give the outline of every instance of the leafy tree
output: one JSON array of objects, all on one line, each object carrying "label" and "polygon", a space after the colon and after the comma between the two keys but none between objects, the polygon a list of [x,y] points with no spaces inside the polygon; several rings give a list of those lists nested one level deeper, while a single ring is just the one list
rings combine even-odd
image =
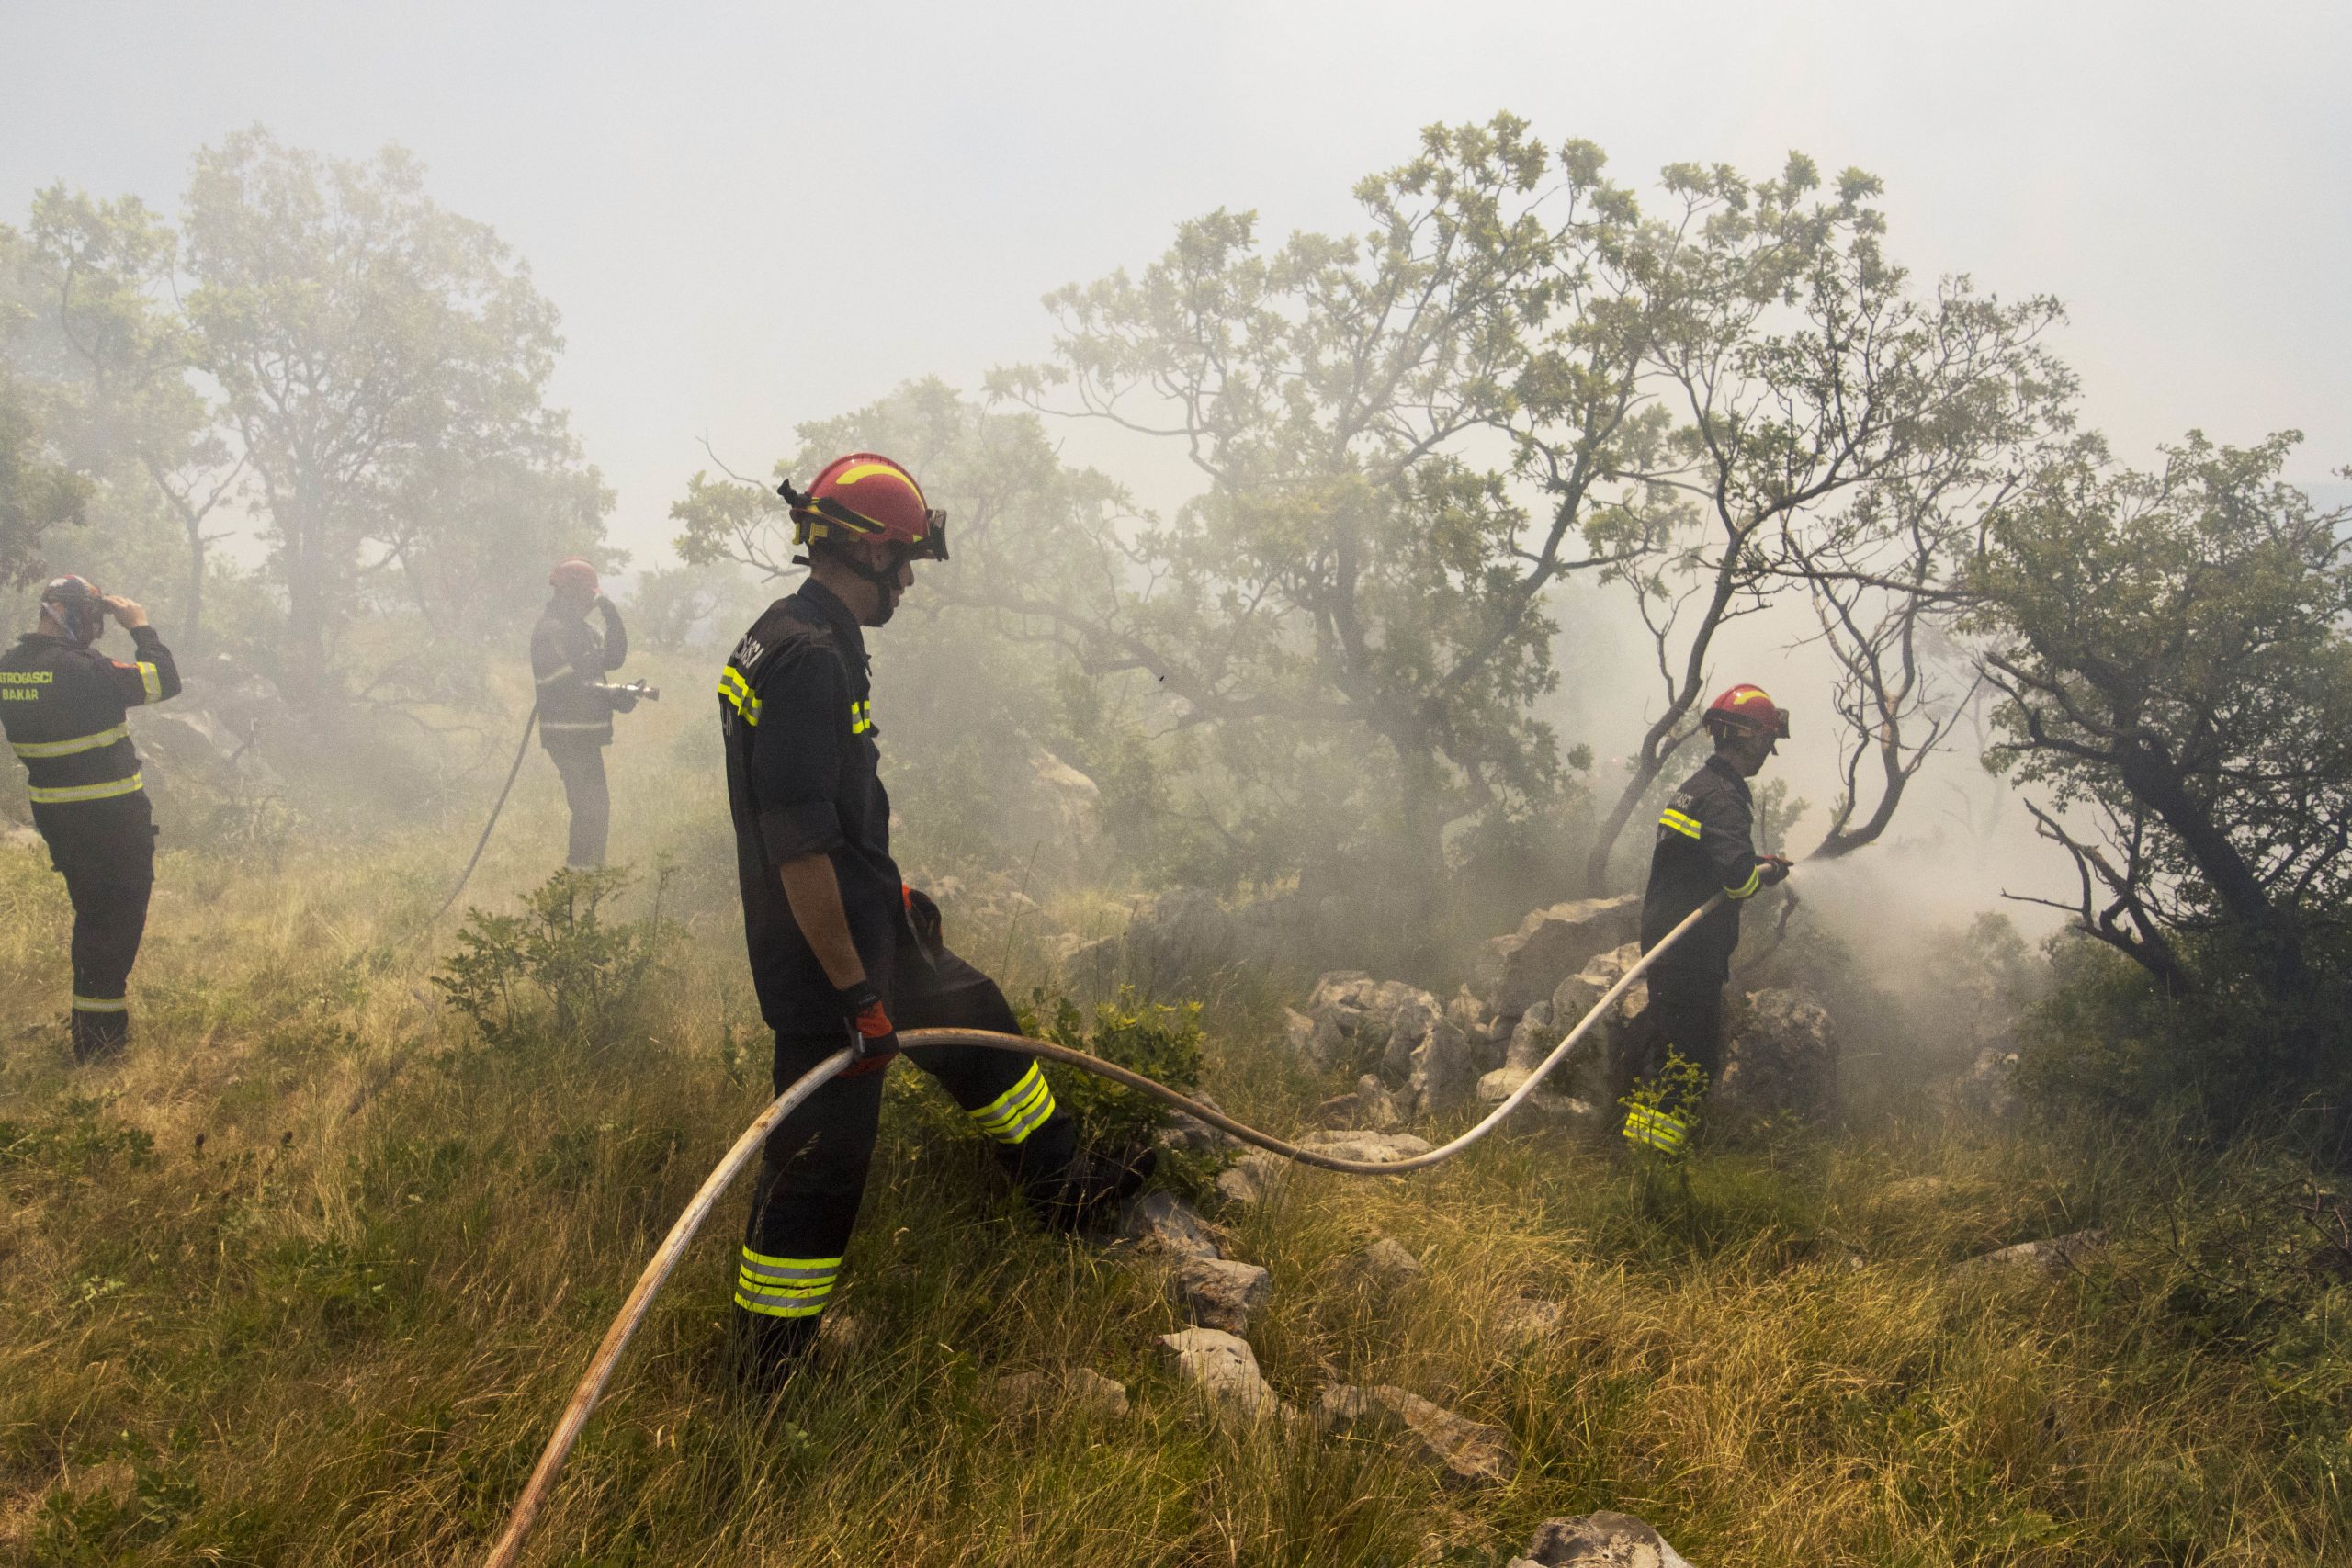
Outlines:
[{"label": "leafy tree", "polygon": [[[219,510],[232,495],[244,466],[223,435],[219,411],[190,378],[201,350],[175,304],[177,240],[172,230],[134,196],[103,202],[59,184],[38,193],[22,242],[12,248],[10,284],[32,319],[16,357],[42,389],[50,420],[76,466],[103,482],[105,513],[96,545],[107,562],[142,579],[167,559],[150,558],[149,536],[159,553],[176,534],[183,588],[167,598],[180,636],[201,637],[209,547],[218,540]],[[160,503],[169,522],[149,516]]]},{"label": "leafy tree", "polygon": [[1908,645],[1877,628],[1917,602],[1900,591],[1903,552],[1925,543],[1935,567],[2062,414],[2071,382],[2034,343],[2057,311],[2046,299],[2008,307],[1951,282],[1923,300],[1881,253],[1876,181],[1849,172],[1830,189],[1800,156],[1777,179],[1753,183],[1723,167],[1667,170],[1667,217],[1647,219],[1588,142],[1548,151],[1507,115],[1484,127],[1431,128],[1418,158],[1358,186],[1368,224],[1355,239],[1296,234],[1271,257],[1259,253],[1251,216],[1219,212],[1180,227],[1176,244],[1148,269],[1048,296],[1061,329],[1050,364],[999,377],[1001,393],[1182,445],[1206,490],[1126,542],[1137,568],[1113,619],[1066,614],[1073,640],[1133,650],[1196,725],[1322,739],[1352,760],[1374,739],[1388,807],[1426,886],[1442,879],[1446,843],[1468,818],[1518,818],[1561,798],[1583,752],[1564,753],[1532,706],[1555,683],[1547,595],[1567,573],[1591,570],[1629,589],[1654,639],[1663,698],[1589,846],[1585,880],[1605,886],[1616,840],[1697,723],[1720,628],[1827,574],[1898,589],[1884,606],[1849,602],[1825,632],[1859,653],[1848,745],[1892,747],[1883,800],[1858,823],[1853,795],[1832,816],[1835,848],[1875,838],[1950,713],[1903,732],[1932,696],[1921,682],[1867,678]]},{"label": "leafy tree", "polygon": [[560,344],[555,311],[490,227],[441,209],[424,191],[422,167],[396,147],[362,164],[287,149],[255,128],[199,153],[185,206],[186,257],[196,282],[187,312],[262,492],[288,615],[281,681],[298,698],[317,702],[336,690],[330,664],[336,635],[397,567],[410,593],[430,615],[430,585],[420,579],[420,560],[440,542],[456,539],[473,551],[503,525],[512,484],[555,490],[574,537],[598,525],[607,502],[591,474],[582,475],[564,416],[544,403],[545,384]]},{"label": "leafy tree", "polygon": [[2352,570],[2343,529],[2352,509],[2324,510],[2278,477],[2296,434],[2234,449],[2193,433],[2150,474],[2118,467],[2098,441],[2084,437],[1995,516],[1971,586],[1983,596],[1968,624],[1988,640],[1985,677],[2001,697],[1991,761],[2048,795],[2030,807],[2043,834],[2067,849],[2078,874],[2080,897],[2063,903],[2082,931],[2128,956],[2177,997],[2248,980],[2305,1072],[2322,1037],[2311,1016],[2335,963],[2319,964],[2313,944],[2340,945],[2333,931],[2352,886]]},{"label": "leafy tree", "polygon": [[47,576],[47,565],[40,551],[43,536],[52,529],[82,523],[90,488],[87,480],[58,462],[31,418],[25,398],[5,368],[0,367],[0,587],[21,587]]}]

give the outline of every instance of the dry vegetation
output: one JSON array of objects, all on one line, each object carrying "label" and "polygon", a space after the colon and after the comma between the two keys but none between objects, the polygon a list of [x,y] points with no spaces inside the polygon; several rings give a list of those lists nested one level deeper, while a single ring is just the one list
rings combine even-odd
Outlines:
[{"label": "dry vegetation", "polygon": [[[1498,1141],[1430,1177],[1370,1181],[1302,1174],[1261,1210],[1227,1212],[1231,1253],[1272,1269],[1274,1302],[1252,1336],[1270,1380],[1297,1406],[1335,1380],[1396,1382],[1511,1430],[1525,1463],[1507,1488],[1451,1494],[1401,1452],[1281,1426],[1222,1436],[1149,1352],[1176,1316],[1145,1275],[1029,1224],[943,1100],[903,1070],[841,1309],[858,1327],[768,1409],[734,1395],[716,1355],[738,1197],[659,1305],[572,1464],[530,1559],[540,1563],[1500,1563],[1544,1517],[1611,1506],[1645,1515],[1698,1564],[2273,1563],[2352,1557],[2338,1480],[2352,1464],[2332,1406],[2345,1362],[2333,1289],[2297,1298],[2317,1340],[2290,1363],[2183,1302],[2215,1256],[2179,1240],[2179,1204],[2241,1178],[2165,1152],[2162,1138],[1992,1132],[1920,1112],[1702,1156],[1681,1182],[1543,1134]],[[120,1068],[72,1071],[53,1022],[63,980],[63,891],[31,852],[0,852],[0,1558],[70,1563],[467,1562],[486,1548],[587,1353],[667,1222],[763,1097],[767,1068],[743,966],[694,681],[616,750],[617,857],[676,856],[653,965],[599,1031],[519,1030],[493,1045],[434,988],[455,921],[415,942],[470,823],[351,842],[299,834],[277,875],[250,858],[172,848],[135,990],[141,1041]],[[1230,1110],[1279,1130],[1323,1092],[1270,1060],[1270,998],[1238,984],[1211,1003],[1208,1086]],[[1000,1372],[1091,1367],[1130,1384],[1133,1413],[1096,1422],[1005,1416],[991,1392]],[[511,908],[560,835],[554,779],[530,769],[474,901]],[[2098,1223],[2118,1237],[2107,1261],[2066,1278],[1954,1275],[1950,1266],[1991,1246]],[[1429,1266],[1419,1286],[1374,1296],[1333,1265],[1376,1233],[1398,1238]],[[1022,986],[1043,973],[1017,933],[982,930],[964,941]],[[1522,1293],[1565,1305],[1551,1333],[1514,1346],[1495,1323]],[[650,874],[624,901],[643,915]]]}]

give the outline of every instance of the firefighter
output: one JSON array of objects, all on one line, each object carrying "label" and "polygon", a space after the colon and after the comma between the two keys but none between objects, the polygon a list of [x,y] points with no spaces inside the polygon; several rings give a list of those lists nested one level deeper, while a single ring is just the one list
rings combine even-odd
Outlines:
[{"label": "firefighter", "polygon": [[[1698,1069],[1711,1087],[1721,1067],[1724,995],[1744,900],[1786,878],[1792,863],[1778,855],[1757,853],[1753,842],[1753,805],[1749,783],[1790,732],[1788,713],[1758,686],[1742,683],[1720,694],[1703,716],[1714,752],[1673,796],[1659,819],[1639,932],[1645,953],[1720,890],[1729,900],[1683,937],[1648,973],[1648,1003],[1627,1077],[1656,1075],[1673,1051]],[[1700,1091],[1654,1079],[1657,1102],[1631,1107],[1622,1132],[1626,1140],[1671,1155],[1681,1151]]]},{"label": "firefighter", "polygon": [[[621,667],[628,652],[626,630],[617,608],[601,593],[595,567],[574,556],[558,563],[549,575],[551,597],[533,633],[531,649],[537,703],[539,737],[563,781],[570,815],[567,865],[582,868],[601,866],[605,859],[609,822],[609,797],[604,755],[613,738],[613,713],[632,711],[640,694],[637,688],[605,683],[604,675]],[[601,630],[588,619],[592,608],[602,622]]]},{"label": "firefighter", "polygon": [[[827,465],[805,494],[782,485],[810,574],[795,593],[773,603],[737,646],[719,677],[719,708],[750,960],[763,1020],[775,1032],[774,1082],[778,1092],[846,1043],[856,1047],[860,1063],[822,1088],[768,1137],[737,1272],[733,1334],[739,1365],[755,1388],[772,1388],[808,1347],[842,1269],[876,1137],[885,1071],[897,1049],[896,1029],[958,1026],[1016,1033],[1016,1019],[996,983],[943,946],[935,905],[903,885],[889,849],[890,804],[878,774],[878,735],[864,632],[888,623],[921,559],[945,561],[944,514],[929,509],[915,479],[894,460],[856,452]],[[1079,1151],[1076,1127],[1032,1058],[978,1049],[925,1051],[919,1065],[936,1078],[990,1141],[1001,1162],[1048,1220],[1069,1226],[1140,1186],[1151,1165],[1115,1166]]]},{"label": "firefighter", "polygon": [[[139,604],[125,597],[103,595],[83,577],[64,576],[47,583],[40,599],[40,626],[0,658],[0,727],[28,770],[32,817],[67,887],[74,916],[71,944],[73,1050],[78,1063],[119,1053],[130,1036],[126,986],[142,938],[153,877],[154,827],[137,754],[124,725],[128,708],[169,700],[182,689],[174,660]],[[129,632],[136,648],[133,662],[111,660],[94,647],[110,615]]]}]

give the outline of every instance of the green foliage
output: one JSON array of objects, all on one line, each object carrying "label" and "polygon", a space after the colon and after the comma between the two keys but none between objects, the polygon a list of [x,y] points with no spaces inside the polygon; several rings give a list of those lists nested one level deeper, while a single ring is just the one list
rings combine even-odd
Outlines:
[{"label": "green foliage", "polygon": [[82,524],[91,491],[87,480],[59,464],[35,423],[24,396],[4,366],[0,364],[0,587],[20,586],[37,581],[48,575],[48,565],[40,552],[43,537],[55,529]]},{"label": "green foliage", "polygon": [[512,1045],[542,1033],[602,1048],[616,1043],[639,1024],[650,978],[659,962],[665,936],[659,911],[662,883],[657,882],[654,911],[643,919],[608,923],[605,907],[631,885],[635,878],[623,868],[566,868],[524,897],[524,913],[503,915],[470,910],[454,954],[433,982],[492,1044]]},{"label": "green foliage", "polygon": [[[1122,987],[1116,997],[1095,1006],[1091,1021],[1071,999],[1038,987],[1019,1013],[1023,1034],[1089,1053],[1184,1093],[1198,1088],[1204,1066],[1199,1003],[1163,1004],[1143,1000],[1131,987]],[[1160,1101],[1095,1076],[1046,1065],[1057,1105],[1078,1119],[1082,1141],[1115,1155],[1132,1154],[1150,1145],[1155,1134],[1170,1122],[1171,1113]]]}]

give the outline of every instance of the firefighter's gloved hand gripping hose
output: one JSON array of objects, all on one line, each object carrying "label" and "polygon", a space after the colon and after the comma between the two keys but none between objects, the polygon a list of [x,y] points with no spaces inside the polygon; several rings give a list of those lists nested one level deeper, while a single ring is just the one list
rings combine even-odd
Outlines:
[{"label": "firefighter's gloved hand gripping hose", "polygon": [[[820,1087],[854,1065],[854,1052],[846,1047],[819,1064],[777,1097],[736,1141],[674,1223],[608,1330],[574,1393],[487,1562],[490,1568],[511,1568],[550,1495],[560,1471],[635,1331],[684,1251],[729,1185],[759,1151],[767,1134]],[[1468,1132],[1425,1154],[1392,1162],[1355,1160],[1302,1148],[1246,1125],[1126,1068],[1057,1044],[1015,1036],[954,1029],[915,1030],[899,1035],[899,1048],[910,1051],[951,1045],[1001,1050],[1057,1062],[1104,1077],[1154,1098],[1249,1145],[1304,1165],[1352,1175],[1395,1176],[1425,1169],[1455,1157],[1493,1132],[1526,1100],[1653,964],[1702,920],[1727,901],[1719,892],[1685,919],[1627,971],[1512,1094]]]}]

